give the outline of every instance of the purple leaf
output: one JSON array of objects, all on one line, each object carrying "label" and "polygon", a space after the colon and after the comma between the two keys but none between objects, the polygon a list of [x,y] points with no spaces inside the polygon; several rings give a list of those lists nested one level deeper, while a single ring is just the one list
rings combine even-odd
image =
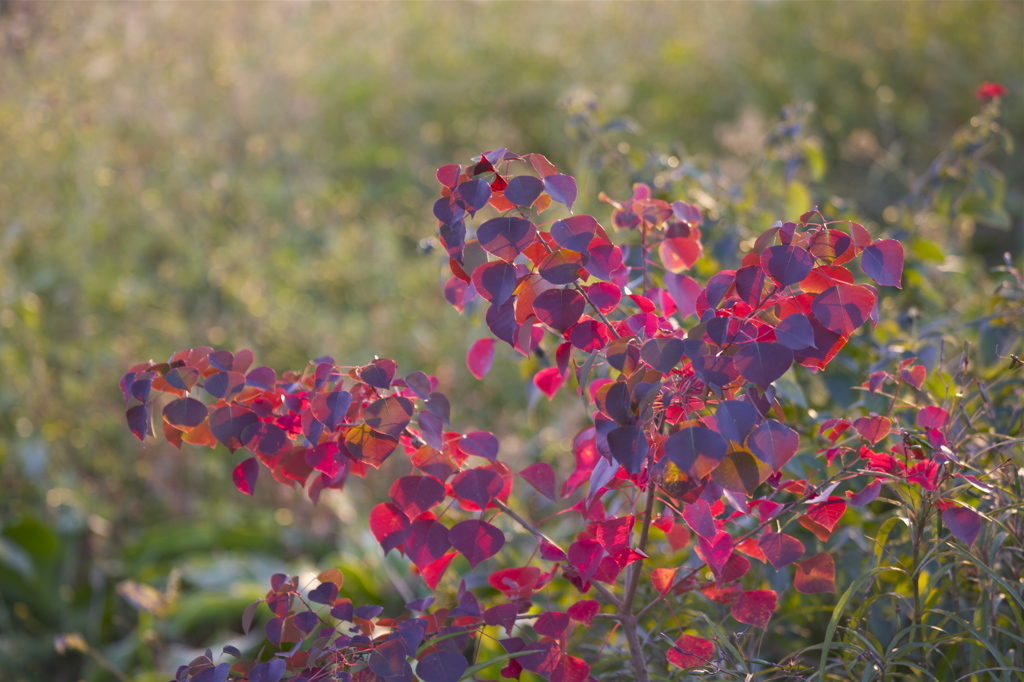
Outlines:
[{"label": "purple leaf", "polygon": [[757,410],[751,403],[739,400],[727,400],[720,403],[715,413],[715,417],[720,434],[728,440],[738,443],[743,443],[747,436],[753,429],[758,420]]},{"label": "purple leaf", "polygon": [[501,475],[492,470],[484,468],[473,468],[460,473],[453,479],[451,484],[452,492],[461,499],[471,502],[480,509],[484,509],[490,501],[500,493],[504,484]]},{"label": "purple leaf", "polygon": [[514,205],[522,207],[529,207],[534,203],[544,189],[545,183],[536,177],[528,175],[520,175],[510,179],[504,191],[505,198]]},{"label": "purple leaf", "polygon": [[678,364],[684,353],[685,345],[681,339],[669,337],[670,338],[657,338],[646,341],[641,348],[641,358],[649,365],[663,374],[668,374]]},{"label": "purple leaf", "polygon": [[803,313],[795,313],[788,316],[776,325],[775,331],[776,341],[786,347],[795,351],[815,347],[814,332],[809,319]]},{"label": "purple leaf", "polygon": [[464,435],[458,444],[459,448],[464,454],[481,457],[490,461],[496,461],[499,450],[499,443],[496,437],[489,432],[483,431],[476,431]]},{"label": "purple leaf", "polygon": [[500,550],[505,541],[503,533],[496,527],[486,522],[477,520],[467,520],[457,524],[448,532],[452,547],[464,555],[473,569],[481,562],[493,556]]},{"label": "purple leaf", "polygon": [[472,216],[478,210],[484,207],[490,198],[491,194],[491,190],[488,183],[479,179],[474,179],[459,184],[454,190],[452,194],[453,199]]},{"label": "purple leaf", "polygon": [[629,426],[619,426],[613,429],[607,434],[607,438],[610,451],[615,460],[626,469],[628,473],[633,474],[639,473],[649,450],[649,445],[642,427],[633,425]]},{"label": "purple leaf", "polygon": [[783,424],[773,419],[767,419],[751,432],[746,441],[746,446],[753,455],[777,472],[789,461],[796,452],[799,446],[799,434]]},{"label": "purple leaf", "polygon": [[595,218],[589,215],[579,215],[555,221],[550,229],[551,236],[560,247],[581,253],[585,253],[597,232],[599,226]]},{"label": "purple leaf", "polygon": [[314,417],[325,426],[328,431],[332,431],[345,422],[345,418],[352,402],[352,397],[349,392],[342,390],[316,394],[310,402],[310,409]]},{"label": "purple leaf", "polygon": [[780,343],[768,342],[751,342],[742,345],[733,357],[733,365],[743,378],[764,388],[782,376],[789,369],[793,362],[793,351]]},{"label": "purple leaf", "polygon": [[555,173],[544,177],[543,184],[545,189],[554,201],[561,203],[571,210],[577,196],[577,187],[575,179],[571,176],[562,174]]},{"label": "purple leaf", "polygon": [[256,422],[248,426],[242,431],[241,440],[245,447],[256,454],[273,455],[287,448],[291,448],[292,443],[284,429],[272,423]]},{"label": "purple leaf", "polygon": [[699,480],[713,471],[720,463],[728,448],[726,440],[718,433],[706,427],[699,426],[685,428],[671,435],[664,443],[664,452],[681,471]]},{"label": "purple leaf", "polygon": [[468,666],[466,659],[461,653],[452,651],[436,651],[429,654],[419,661],[416,670],[416,675],[424,682],[457,682],[467,670]]},{"label": "purple leaf", "polygon": [[540,321],[562,334],[578,322],[586,307],[585,299],[576,291],[569,289],[552,289],[543,292],[534,299],[533,305],[535,314]]},{"label": "purple leaf", "polygon": [[191,682],[226,682],[230,673],[231,664],[226,662],[213,667],[208,668],[191,677]]},{"label": "purple leaf", "polygon": [[475,289],[481,297],[493,304],[500,305],[512,296],[518,283],[517,272],[515,266],[504,261],[492,261],[477,267],[473,272],[471,278]]},{"label": "purple leaf", "polygon": [[407,516],[411,520],[443,501],[445,497],[445,485],[431,476],[405,476],[397,479],[391,486],[390,495],[394,502]]},{"label": "purple leaf", "polygon": [[147,405],[142,404],[133,406],[126,411],[126,416],[129,427],[131,431],[140,441],[144,441],[149,429],[149,410]]},{"label": "purple leaf", "polygon": [[247,495],[252,497],[258,474],[258,463],[255,457],[249,457],[238,464],[233,471],[232,478],[234,483],[238,490]]},{"label": "purple leaf", "polygon": [[957,538],[969,546],[973,545],[980,531],[982,517],[973,510],[964,506],[956,505],[945,508],[941,514],[943,522]]},{"label": "purple leaf", "polygon": [[163,410],[163,418],[170,425],[183,430],[187,430],[199,425],[206,420],[208,413],[207,406],[198,400],[186,397],[175,400],[167,404]]},{"label": "purple leaf", "polygon": [[864,249],[861,259],[861,267],[864,273],[873,279],[877,284],[893,286],[901,289],[901,284],[904,261],[903,246],[895,239],[886,239],[877,241]]},{"label": "purple leaf", "polygon": [[525,249],[533,242],[536,236],[536,226],[528,220],[518,217],[497,217],[484,222],[477,230],[477,237],[482,248],[500,259],[504,261],[511,262]]},{"label": "purple leaf", "polygon": [[768,275],[783,287],[801,282],[810,272],[814,266],[815,261],[813,256],[806,250],[800,247],[792,246],[777,245],[766,248],[761,255],[761,266]]},{"label": "purple leaf", "polygon": [[555,475],[551,465],[545,462],[537,462],[522,470],[518,475],[525,479],[527,482],[539,492],[553,502],[556,501],[555,492]]}]

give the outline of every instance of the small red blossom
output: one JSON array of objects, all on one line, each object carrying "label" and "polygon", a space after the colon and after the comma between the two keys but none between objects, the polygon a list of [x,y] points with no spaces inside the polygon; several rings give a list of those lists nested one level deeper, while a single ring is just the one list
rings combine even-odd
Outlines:
[{"label": "small red blossom", "polygon": [[983,102],[988,102],[997,97],[1002,97],[1006,95],[1008,91],[1001,83],[984,82],[977,88],[976,93],[977,98]]}]

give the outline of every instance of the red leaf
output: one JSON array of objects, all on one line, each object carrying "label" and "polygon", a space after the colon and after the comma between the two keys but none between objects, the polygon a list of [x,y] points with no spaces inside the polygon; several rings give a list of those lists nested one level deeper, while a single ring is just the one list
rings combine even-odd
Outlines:
[{"label": "red leaf", "polygon": [[853,422],[853,426],[862,437],[874,444],[886,437],[889,433],[891,429],[891,420],[885,416],[873,415],[869,417],[862,417],[857,419]]},{"label": "red leaf", "polygon": [[761,538],[758,544],[762,551],[774,568],[778,570],[792,563],[801,557],[805,551],[805,547],[798,539],[783,533],[766,533]]},{"label": "red leaf", "polygon": [[235,485],[241,492],[247,495],[252,496],[257,479],[259,466],[255,457],[249,457],[238,464],[233,471],[232,478]]},{"label": "red leaf", "polygon": [[585,538],[574,542],[570,545],[568,553],[569,565],[574,567],[579,571],[581,578],[585,581],[590,579],[597,567],[604,550],[597,541]]},{"label": "red leaf", "polygon": [[557,367],[549,367],[541,369],[534,377],[533,380],[534,385],[551,400],[565,381],[565,377]]},{"label": "red leaf", "polygon": [[517,474],[524,479],[539,492],[553,502],[556,501],[555,492],[555,474],[550,464],[543,462],[536,462]]},{"label": "red leaf", "polygon": [[374,507],[369,516],[369,528],[386,554],[391,550],[404,542],[409,528],[409,520],[399,507],[390,503],[380,503]]},{"label": "red leaf", "polygon": [[574,621],[581,623],[586,626],[589,626],[591,621],[598,611],[600,607],[600,603],[593,600],[582,600],[574,603],[568,608],[567,615]]},{"label": "red leaf", "polygon": [[725,531],[720,531],[713,540],[707,540],[702,537],[698,537],[698,543],[696,550],[699,557],[706,562],[711,569],[716,572],[721,572],[732,553],[733,549],[733,540],[730,534]]},{"label": "red leaf", "polygon": [[696,312],[696,301],[703,289],[697,281],[688,276],[669,272],[665,273],[663,281],[666,290],[678,309],[680,318],[685,318]]},{"label": "red leaf", "polygon": [[700,241],[687,237],[665,237],[659,245],[658,250],[662,264],[666,271],[677,274],[681,273],[691,268],[700,257],[702,252],[702,247]]},{"label": "red leaf", "polygon": [[904,263],[904,255],[902,245],[897,240],[891,239],[877,241],[864,249],[861,259],[861,269],[879,285],[890,285],[901,289],[901,282]]},{"label": "red leaf", "polygon": [[921,365],[914,365],[906,368],[901,368],[900,372],[903,379],[912,385],[917,389],[920,390],[926,377],[927,371],[925,367]]},{"label": "red leaf", "polygon": [[477,520],[468,520],[459,523],[452,527],[448,534],[453,547],[465,556],[471,568],[475,568],[481,562],[493,556],[500,550],[506,540],[503,533],[496,527],[486,522]]},{"label": "red leaf", "polygon": [[933,406],[928,406],[919,410],[916,416],[916,422],[919,427],[924,428],[929,428],[942,429],[948,424],[949,416],[947,411],[941,408]]},{"label": "red leaf", "polygon": [[652,571],[652,584],[663,597],[668,591],[673,586],[678,569],[674,568],[657,568]]},{"label": "red leaf", "polygon": [[842,498],[832,496],[825,502],[810,506],[807,516],[825,528],[831,533],[847,509],[847,504]]},{"label": "red leaf", "polygon": [[980,531],[982,517],[973,510],[967,507],[958,505],[952,505],[945,508],[941,513],[943,522],[955,536],[967,545],[972,546]]},{"label": "red leaf", "polygon": [[828,552],[822,552],[801,563],[797,564],[794,579],[794,588],[799,592],[805,594],[828,593],[835,593],[835,566],[833,558]]},{"label": "red leaf", "polygon": [[586,682],[589,678],[590,667],[586,662],[570,655],[564,655],[556,667],[550,674],[549,678],[550,682]]},{"label": "red leaf", "polygon": [[683,634],[674,642],[677,648],[671,649],[667,652],[667,660],[673,665],[682,669],[687,669],[709,665],[715,653],[715,647],[711,641],[691,635]]},{"label": "red leaf", "polygon": [[538,320],[560,333],[564,333],[577,322],[585,310],[586,302],[582,295],[571,289],[550,289],[539,294],[534,301],[534,311]]},{"label": "red leaf", "polygon": [[478,379],[482,379],[487,373],[491,367],[494,358],[495,348],[495,340],[489,337],[479,339],[472,344],[467,353],[466,360],[466,364],[472,375]]},{"label": "red leaf", "polygon": [[846,337],[859,327],[870,317],[876,298],[865,286],[845,284],[837,284],[827,289],[815,297],[811,305],[813,314],[824,327]]},{"label": "red leaf", "polygon": [[421,569],[421,575],[428,587],[432,590],[436,588],[443,574],[453,559],[457,556],[458,552],[448,552],[438,559],[428,564]]},{"label": "red leaf", "polygon": [[563,612],[544,612],[534,623],[534,628],[535,632],[541,635],[556,638],[563,636],[570,620],[569,616]]},{"label": "red leaf", "polygon": [[772,590],[755,590],[745,592],[732,606],[730,610],[731,615],[738,621],[765,630],[768,622],[776,609],[778,600],[777,593]]},{"label": "red leaf", "polygon": [[614,310],[620,301],[622,296],[622,290],[617,286],[609,282],[598,282],[586,288],[588,298],[597,307],[600,312],[606,314]]},{"label": "red leaf", "polygon": [[593,524],[596,529],[596,538],[609,554],[613,554],[620,549],[628,547],[631,543],[631,538],[635,520],[634,515],[629,515],[610,519]]}]

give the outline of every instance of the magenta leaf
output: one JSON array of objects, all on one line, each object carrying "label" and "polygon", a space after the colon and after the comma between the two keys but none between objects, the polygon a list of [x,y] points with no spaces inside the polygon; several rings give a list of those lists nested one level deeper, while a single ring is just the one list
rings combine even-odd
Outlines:
[{"label": "magenta leaf", "polygon": [[675,642],[676,648],[670,649],[667,653],[667,660],[673,665],[682,669],[696,668],[706,665],[710,666],[715,650],[713,642],[708,640],[683,633]]},{"label": "magenta leaf", "polygon": [[433,652],[423,657],[418,663],[416,669],[416,676],[424,682],[458,682],[469,667],[465,657],[459,652],[442,650]]},{"label": "magenta leaf", "polygon": [[556,173],[544,176],[543,185],[552,200],[561,203],[571,210],[574,203],[577,197],[577,185],[575,180],[572,176]]},{"label": "magenta leaf", "polygon": [[803,248],[792,246],[777,245],[766,248],[761,255],[761,266],[768,275],[783,287],[801,282],[813,269],[815,261],[813,256]]},{"label": "magenta leaf", "polygon": [[941,513],[943,522],[955,536],[967,545],[972,546],[980,532],[982,517],[972,509],[958,505],[949,505]]},{"label": "magenta leaf", "polygon": [[477,293],[486,300],[496,305],[500,305],[511,297],[517,285],[517,275],[515,266],[504,261],[493,261],[479,266],[473,271],[471,279]]},{"label": "magenta leaf", "polygon": [[247,495],[252,496],[257,479],[259,466],[255,457],[249,457],[238,464],[233,471],[232,475],[232,479],[238,490]]},{"label": "magenta leaf", "polygon": [[899,241],[892,239],[886,239],[877,241],[864,249],[861,259],[861,267],[864,273],[871,277],[877,284],[893,286],[901,288],[902,275],[904,263],[903,247]]},{"label": "magenta leaf", "polygon": [[628,426],[619,426],[611,430],[607,435],[607,439],[610,451],[615,460],[631,474],[639,473],[649,450],[649,445],[642,427],[634,425]]},{"label": "magenta leaf", "polygon": [[473,376],[479,380],[485,376],[491,367],[494,358],[495,348],[495,339],[488,337],[479,339],[472,344],[467,352],[466,361],[467,366]]},{"label": "magenta leaf", "polygon": [[599,227],[596,219],[589,215],[582,214],[555,221],[550,230],[551,236],[560,247],[585,254]]},{"label": "magenta leaf", "polygon": [[544,190],[545,182],[533,176],[527,175],[520,175],[509,180],[504,192],[505,198],[514,205],[522,207],[530,207]]},{"label": "magenta leaf", "polygon": [[255,422],[246,427],[241,434],[241,439],[244,446],[254,453],[268,456],[276,454],[293,445],[284,429],[274,424],[261,422]]},{"label": "magenta leaf", "polygon": [[570,618],[565,612],[556,612],[544,612],[534,623],[534,629],[537,634],[549,637],[558,638],[564,635],[565,631],[569,624]]},{"label": "magenta leaf", "polygon": [[664,287],[676,305],[680,318],[684,318],[696,312],[696,301],[703,289],[699,283],[691,277],[682,274],[666,272],[664,276]]},{"label": "magenta leaf", "polygon": [[597,307],[600,312],[607,314],[616,308],[622,297],[622,290],[610,282],[597,282],[585,288],[590,301]]},{"label": "magenta leaf", "polygon": [[408,534],[404,542],[405,553],[408,557],[421,571],[428,565],[442,558],[451,545],[449,529],[441,523],[433,519],[426,518],[414,521],[410,524]]},{"label": "magenta leaf", "polygon": [[216,438],[233,452],[243,446],[242,433],[249,426],[258,422],[257,416],[251,409],[238,405],[226,405],[213,411],[209,418],[211,431]]},{"label": "magenta leaf", "polygon": [[764,533],[759,542],[759,546],[774,568],[778,570],[794,562],[804,555],[805,546],[796,538],[783,533]]},{"label": "magenta leaf", "polygon": [[882,485],[881,480],[876,479],[859,492],[852,494],[848,493],[850,503],[856,506],[864,506],[875,500],[880,493]]},{"label": "magenta leaf", "polygon": [[563,333],[576,324],[586,307],[586,302],[582,295],[572,289],[552,289],[543,292],[534,299],[533,306],[538,320],[559,332]]},{"label": "magenta leaf", "polygon": [[502,260],[511,263],[527,247],[533,242],[536,236],[536,226],[531,222],[523,218],[515,217],[497,217],[484,222],[476,231],[481,248]]},{"label": "magenta leaf", "polygon": [[534,488],[543,495],[553,502],[556,501],[555,490],[555,475],[551,465],[545,462],[537,462],[520,471],[518,475],[525,479]]},{"label": "magenta leaf", "polygon": [[389,388],[397,370],[397,365],[393,360],[383,358],[375,360],[369,364],[362,367],[357,370],[357,374],[361,380],[373,387],[385,390]]},{"label": "magenta leaf", "polygon": [[750,342],[742,345],[733,357],[733,365],[743,378],[763,388],[780,378],[789,369],[793,362],[793,352],[783,344],[770,342]]},{"label": "magenta leaf", "polygon": [[684,505],[682,516],[686,524],[695,533],[699,536],[709,540],[714,539],[718,533],[710,508],[707,502],[702,499],[698,499],[695,503]]},{"label": "magenta leaf", "polygon": [[671,435],[663,445],[664,451],[673,463],[683,472],[699,480],[709,474],[719,465],[728,448],[726,440],[718,433],[706,427],[699,426],[685,428]]},{"label": "magenta leaf", "polygon": [[464,435],[458,444],[461,451],[466,455],[477,456],[495,462],[499,451],[499,442],[497,438],[489,432],[483,431],[476,431]]},{"label": "magenta leaf", "polygon": [[596,278],[602,280],[612,280],[612,274],[622,266],[623,256],[621,249],[617,246],[609,243],[591,244],[588,250],[590,257],[586,265],[587,271]]},{"label": "magenta leaf", "polygon": [[501,491],[504,483],[501,475],[492,470],[484,468],[473,468],[459,473],[451,482],[452,492],[461,499],[472,503],[480,509],[484,509]]},{"label": "magenta leaf", "polygon": [[717,573],[722,571],[733,551],[734,544],[731,535],[725,531],[719,531],[713,539],[708,539],[698,536],[698,554],[708,565],[713,571]]},{"label": "magenta leaf", "polygon": [[315,395],[310,402],[310,409],[313,415],[328,431],[332,431],[345,421],[345,417],[352,402],[352,395],[346,391],[339,390]]},{"label": "magenta leaf", "polygon": [[777,472],[795,455],[799,446],[799,435],[796,431],[773,419],[767,419],[755,428],[746,439],[746,445],[753,455]]},{"label": "magenta leaf", "polygon": [[469,520],[458,523],[448,533],[451,542],[451,546],[465,556],[471,567],[475,568],[481,562],[495,555],[501,548],[506,540],[503,533],[496,527],[486,522],[478,520]]},{"label": "magenta leaf", "polygon": [[730,613],[737,621],[765,630],[768,622],[776,609],[778,600],[777,593],[772,590],[745,591],[735,603],[731,606]]},{"label": "magenta leaf", "polygon": [[445,485],[431,476],[411,476],[399,477],[392,485],[390,491],[390,496],[395,503],[406,515],[411,520],[443,501],[445,497]]},{"label": "magenta leaf", "polygon": [[836,284],[817,295],[811,305],[812,313],[824,327],[846,337],[863,324],[870,317],[875,301],[875,296],[864,286],[845,284]]},{"label": "magenta leaf", "polygon": [[206,420],[208,412],[207,406],[198,400],[186,397],[175,400],[167,404],[163,410],[163,418],[170,425],[183,430],[187,430],[199,425]]},{"label": "magenta leaf", "polygon": [[657,338],[646,341],[641,348],[641,358],[649,365],[663,374],[668,374],[678,364],[684,353],[684,344],[681,339],[671,337],[667,338]]}]

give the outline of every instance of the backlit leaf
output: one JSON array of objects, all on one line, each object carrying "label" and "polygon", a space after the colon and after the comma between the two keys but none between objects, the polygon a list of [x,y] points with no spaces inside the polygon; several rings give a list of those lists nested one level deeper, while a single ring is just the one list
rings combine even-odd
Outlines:
[{"label": "backlit leaf", "polygon": [[778,597],[776,592],[772,590],[754,590],[744,592],[742,596],[731,605],[730,614],[738,621],[765,630],[768,622],[777,607]]},{"label": "backlit leaf", "polygon": [[571,210],[577,196],[577,187],[575,179],[571,176],[562,174],[555,173],[545,176],[543,182],[544,188],[552,199],[564,205]]},{"label": "backlit leaf", "polygon": [[764,554],[773,567],[778,570],[798,560],[804,553],[805,547],[798,539],[783,533],[765,533],[761,538],[758,544]]},{"label": "backlit leaf", "polygon": [[885,438],[889,433],[891,429],[891,420],[885,416],[874,415],[869,417],[862,417],[857,419],[853,422],[853,426],[862,437],[874,444]]},{"label": "backlit leaf", "polygon": [[750,495],[772,474],[771,467],[757,459],[745,450],[734,450],[729,451],[712,473],[712,479],[725,490]]},{"label": "backlit leaf", "polygon": [[642,427],[634,425],[616,427],[607,434],[608,445],[614,459],[631,474],[639,473],[649,450],[649,446]]},{"label": "backlit leaf", "polygon": [[527,482],[539,492],[553,502],[556,500],[555,493],[555,475],[551,465],[545,462],[537,462],[520,471],[518,475],[525,479]]},{"label": "backlit leaf", "polygon": [[534,309],[538,320],[562,334],[575,324],[583,313],[586,306],[585,300],[581,294],[571,289],[552,289],[539,294],[534,302]]},{"label": "backlit leaf", "polygon": [[349,392],[342,390],[326,392],[314,395],[310,402],[310,409],[313,415],[328,431],[332,431],[345,421],[346,415],[352,403],[352,397]]},{"label": "backlit leaf", "polygon": [[544,280],[556,285],[563,285],[575,282],[579,277],[579,271],[583,265],[583,255],[577,252],[567,249],[560,249],[547,255],[538,265],[538,272]]},{"label": "backlit leaf", "polygon": [[517,286],[517,275],[515,266],[504,261],[493,261],[477,267],[472,273],[472,282],[478,294],[486,300],[496,305],[500,305],[512,296]]},{"label": "backlit leaf", "polygon": [[388,435],[377,432],[364,423],[347,430],[345,437],[345,446],[357,460],[378,469],[384,461],[398,447],[398,440]]},{"label": "backlit leaf", "polygon": [[901,288],[904,259],[903,247],[899,241],[892,239],[886,239],[877,241],[864,249],[861,259],[861,269],[878,284]]},{"label": "backlit leaf", "polygon": [[803,313],[794,313],[783,319],[775,328],[776,340],[782,345],[792,350],[801,350],[809,347],[813,348],[815,344],[814,331],[809,319]]},{"label": "backlit leaf", "polygon": [[226,405],[213,411],[209,418],[210,429],[216,438],[233,452],[243,446],[242,433],[249,426],[258,422],[257,416],[251,409],[238,405]]},{"label": "backlit leaf", "polygon": [[471,567],[475,568],[479,563],[495,555],[501,548],[506,540],[503,533],[496,527],[486,522],[477,520],[469,520],[458,523],[449,530],[449,538],[453,547],[465,556]]},{"label": "backlit leaf", "polygon": [[832,555],[826,552],[822,552],[801,563],[796,564],[796,571],[794,577],[794,588],[799,592],[805,594],[828,593],[835,593],[835,565]]},{"label": "backlit leaf", "polygon": [[550,228],[550,233],[556,244],[563,248],[582,253],[586,252],[594,237],[599,227],[595,218],[589,215],[582,214],[555,221]]},{"label": "backlit leaf", "polygon": [[805,249],[795,246],[776,245],[766,248],[761,255],[761,266],[768,275],[783,287],[797,283],[803,280],[814,266],[814,257]]},{"label": "backlit leaf", "polygon": [[531,222],[523,218],[510,216],[493,218],[483,223],[477,230],[477,237],[482,248],[502,260],[510,263],[530,245],[536,237],[536,226]]},{"label": "backlit leaf", "polygon": [[504,191],[505,198],[515,206],[528,207],[534,203],[544,189],[545,182],[533,176],[527,175],[520,175],[510,179],[507,186]]},{"label": "backlit leaf", "polygon": [[780,378],[789,369],[793,362],[793,354],[791,350],[781,343],[766,342],[750,342],[742,345],[733,357],[733,365],[743,378],[763,388]]},{"label": "backlit leaf", "polygon": [[458,444],[460,449],[464,454],[472,456],[477,456],[491,461],[495,461],[498,454],[500,445],[498,440],[492,433],[485,431],[476,431],[464,435]]},{"label": "backlit leaf", "polygon": [[811,305],[813,314],[824,327],[846,337],[859,327],[870,317],[876,298],[867,288],[857,285],[837,284],[817,295]]},{"label": "backlit leaf", "polygon": [[163,418],[170,425],[183,430],[187,430],[199,425],[206,420],[208,413],[207,406],[198,400],[186,397],[175,400],[167,404],[163,410]]},{"label": "backlit leaf", "polygon": [[445,486],[438,480],[430,476],[413,476],[401,477],[395,480],[390,489],[390,496],[395,503],[405,514],[411,520],[443,501],[445,497]]},{"label": "backlit leaf", "polygon": [[649,365],[663,374],[667,374],[678,364],[684,353],[684,344],[681,339],[671,337],[667,338],[657,338],[646,341],[641,348],[641,358]]},{"label": "backlit leaf", "polygon": [[975,511],[967,507],[959,505],[949,505],[941,513],[942,521],[954,535],[968,546],[972,546],[980,532],[982,517]]},{"label": "backlit leaf", "polygon": [[494,357],[495,342],[493,338],[487,337],[479,339],[472,344],[467,352],[466,361],[467,366],[473,376],[478,379],[482,379],[487,373],[491,367]]},{"label": "backlit leaf", "polygon": [[699,480],[712,472],[722,460],[728,448],[726,440],[718,433],[708,428],[699,426],[685,428],[671,435],[663,444],[664,452],[681,471]]},{"label": "backlit leaf", "polygon": [[399,438],[410,422],[414,410],[412,402],[407,398],[400,396],[389,396],[373,402],[364,408],[362,414],[365,424],[377,432],[385,434],[395,439]]},{"label": "backlit leaf", "polygon": [[501,476],[493,470],[481,467],[466,470],[458,474],[452,481],[451,486],[452,490],[459,498],[470,502],[480,509],[485,508],[501,491],[503,487],[503,481]]},{"label": "backlit leaf", "polygon": [[767,464],[776,472],[780,471],[785,464],[795,455],[799,446],[799,435],[796,431],[773,419],[767,419],[755,428],[746,439],[746,446],[758,459]]},{"label": "backlit leaf", "polygon": [[667,653],[667,660],[677,668],[686,669],[706,666],[710,667],[715,653],[715,648],[713,642],[699,637],[684,634],[674,641],[677,648],[670,649]]},{"label": "backlit leaf", "polygon": [[232,480],[238,490],[247,495],[252,496],[255,484],[257,480],[259,465],[255,457],[249,457],[238,464],[233,471],[232,476]]}]

